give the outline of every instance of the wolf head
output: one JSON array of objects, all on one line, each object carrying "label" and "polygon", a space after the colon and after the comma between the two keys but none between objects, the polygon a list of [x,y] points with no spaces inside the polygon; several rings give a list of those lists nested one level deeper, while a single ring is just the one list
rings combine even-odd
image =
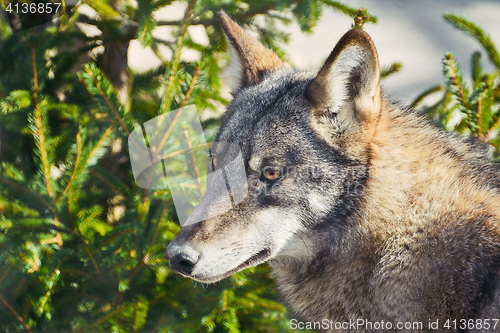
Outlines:
[{"label": "wolf head", "polygon": [[[360,30],[351,30],[343,36],[317,74],[292,69],[281,61],[278,56],[249,35],[224,13],[219,12],[219,20],[226,36],[232,55],[232,65],[237,83],[233,93],[234,98],[221,120],[221,126],[216,140],[239,145],[247,174],[248,194],[245,199],[224,213],[184,227],[170,244],[165,254],[172,268],[182,274],[202,282],[215,282],[245,268],[259,264],[267,260],[299,260],[303,257],[319,255],[322,246],[334,247],[341,243],[349,227],[348,216],[363,197],[363,186],[366,180],[371,151],[370,141],[374,134],[381,110],[380,74],[377,53],[370,36]],[[217,151],[211,151],[214,156],[212,164],[217,169]],[[308,241],[313,237],[324,239],[323,244]]]}]

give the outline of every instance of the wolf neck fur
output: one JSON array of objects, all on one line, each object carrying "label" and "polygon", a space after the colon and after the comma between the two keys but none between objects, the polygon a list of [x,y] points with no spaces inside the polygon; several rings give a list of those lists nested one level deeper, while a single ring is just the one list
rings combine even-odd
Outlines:
[{"label": "wolf neck fur", "polygon": [[[363,195],[351,211],[340,221],[331,220],[325,228],[310,231],[310,235],[300,235],[296,241],[304,244],[304,255],[295,258],[283,257],[269,261],[279,290],[296,314],[304,318],[318,320],[326,319],[337,320],[353,318],[380,318],[384,319],[416,317],[426,312],[421,303],[416,302],[407,309],[396,309],[390,306],[415,293],[412,289],[412,278],[397,277],[397,266],[404,262],[396,257],[412,250],[411,238],[418,234],[435,237],[433,223],[443,223],[443,216],[453,217],[445,223],[453,223],[457,211],[467,216],[467,220],[481,220],[480,213],[486,210],[483,206],[496,207],[492,211],[499,211],[500,203],[497,189],[473,176],[479,168],[486,179],[494,180],[498,185],[498,177],[490,166],[479,160],[480,154],[471,149],[461,149],[464,143],[456,144],[460,140],[427,125],[414,114],[404,111],[384,99],[381,114],[374,135],[370,142],[370,173]],[[370,301],[389,287],[399,285],[404,289],[396,290],[385,299],[385,304],[375,304]],[[334,224],[351,226],[348,228],[334,228]],[[456,217],[456,223],[468,223]],[[384,278],[380,278],[381,274],[387,274]],[[316,240],[308,242],[309,237]],[[389,197],[392,203],[387,203]],[[500,216],[495,216],[497,222]]]}]

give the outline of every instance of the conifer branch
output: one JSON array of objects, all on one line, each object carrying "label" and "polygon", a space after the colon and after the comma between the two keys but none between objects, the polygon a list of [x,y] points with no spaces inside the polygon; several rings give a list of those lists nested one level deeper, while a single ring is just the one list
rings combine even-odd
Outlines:
[{"label": "conifer branch", "polygon": [[[165,155],[160,155],[159,154],[158,159],[166,159],[174,157],[179,155],[185,153],[185,150],[180,150],[176,151],[169,153]],[[210,143],[206,143],[196,146],[199,148],[206,147],[210,147]]]},{"label": "conifer branch", "polygon": [[138,325],[139,318],[140,308],[142,302],[143,301],[139,300],[136,307],[134,322],[133,327],[133,332],[136,333],[137,333]]},{"label": "conifer branch", "polygon": [[[58,230],[56,233],[56,236],[50,239],[45,239],[40,241],[40,243],[44,245],[47,244],[57,243],[58,245],[58,246],[62,247],[63,245],[62,235]],[[60,224],[58,219],[56,216],[54,219],[54,225],[58,228]]]},{"label": "conifer branch", "polygon": [[459,29],[476,39],[483,47],[487,54],[490,60],[495,67],[500,70],[500,55],[489,35],[490,34],[485,33],[482,29],[472,22],[468,20],[463,16],[455,14],[449,13],[444,15],[444,19],[458,29]]},{"label": "conifer branch", "polygon": [[55,201],[56,205],[60,202],[60,201],[67,193],[76,175],[76,172],[80,162],[82,148],[81,145],[81,138],[80,131],[78,131],[76,136],[77,152],[76,159],[73,171],[68,182],[68,183],[63,192]]},{"label": "conifer branch", "polygon": [[172,62],[171,72],[169,78],[161,109],[161,113],[164,113],[170,106],[171,93],[173,88],[174,80],[175,76],[177,72],[178,63],[180,58],[180,53],[182,46],[185,33],[195,4],[197,0],[190,0],[187,8],[185,14],[182,26],[180,30],[175,51],[173,55]]},{"label": "conifer branch", "polygon": [[189,100],[192,93],[194,89],[195,84],[201,68],[199,63],[198,65],[194,72],[191,83],[183,101],[182,102],[180,106],[180,108],[182,108],[186,105]]},{"label": "conifer branch", "polygon": [[16,289],[12,296],[15,299],[19,294],[22,289],[22,288],[26,282],[27,278],[26,277],[26,275],[18,284]]},{"label": "conifer branch", "polygon": [[162,148],[169,136],[174,127],[181,115],[183,111],[184,106],[186,105],[190,98],[191,94],[194,89],[195,84],[200,70],[200,65],[198,65],[198,66],[194,72],[190,85],[184,99],[181,104],[180,107],[172,121],[169,127],[165,133],[157,148],[155,148],[157,152],[160,152]]},{"label": "conifer branch", "polygon": [[85,276],[85,277],[90,278],[91,276],[91,275],[82,271],[76,269],[68,268],[61,268],[60,271],[62,273],[73,273]]},{"label": "conifer branch", "polygon": [[121,313],[125,311],[129,308],[136,304],[134,304],[130,305],[129,303],[129,305],[125,305],[114,311],[105,316],[93,323],[83,328],[77,330],[73,333],[81,333],[88,332],[90,328],[91,328],[100,324]]},{"label": "conifer branch", "polygon": [[[92,70],[93,66],[85,65],[84,68],[85,73],[87,73],[89,77],[106,103],[109,108],[112,112],[119,123],[121,128],[123,129],[132,142],[135,147],[137,152],[139,152],[144,158],[146,155],[139,144],[138,144],[134,138],[134,136],[130,136],[131,133],[125,122],[105,92],[98,79],[94,74]],[[91,86],[86,88],[93,94]],[[115,124],[113,120],[110,118],[111,123]],[[85,84],[85,79],[80,80]],[[95,70],[99,71],[97,68]]]},{"label": "conifer branch", "polygon": [[184,287],[191,282],[190,281],[189,279],[184,279],[183,281],[173,288],[172,287],[171,294],[166,296],[159,297],[151,300],[150,303],[152,305],[157,303],[163,300],[165,300],[169,301],[172,305],[176,306],[174,302],[172,302],[171,297],[170,295],[171,295],[175,294],[176,291]]},{"label": "conifer branch", "polygon": [[106,184],[119,194],[123,195],[123,193],[107,179],[97,171],[95,169],[91,168],[89,168],[89,171]]},{"label": "conifer branch", "polygon": [[442,85],[440,84],[431,87],[427,89],[415,98],[411,104],[409,105],[413,108],[416,108],[426,97],[436,92],[444,90],[446,88]]},{"label": "conifer branch", "polygon": [[108,268],[108,270],[103,274],[111,274],[117,270],[119,268],[132,262],[134,259],[135,258],[131,257],[118,263]]},{"label": "conifer branch", "polygon": [[493,133],[500,125],[500,115],[496,121],[495,121],[494,125],[490,127],[485,135],[488,140],[492,138],[491,137]]},{"label": "conifer branch", "polygon": [[198,186],[201,194],[203,197],[203,190],[201,181],[200,177],[200,173],[199,169],[197,165],[196,158],[193,149],[192,143],[188,133],[187,129],[184,129],[184,134],[186,139],[193,164],[194,169],[197,177]]},{"label": "conifer branch", "polygon": [[452,79],[454,83],[457,88],[460,99],[464,108],[467,108],[467,103],[465,95],[462,86],[461,86],[457,72],[456,64],[454,59],[452,55],[451,54],[447,54],[445,58],[448,62],[447,63],[450,69],[450,74]]},{"label": "conifer branch", "polygon": [[386,66],[380,69],[380,78],[383,79],[384,79],[390,76],[395,73],[399,72],[402,69],[403,65],[399,62],[394,62],[387,66]]},{"label": "conifer branch", "polygon": [[[77,170],[79,169],[82,149],[80,132],[78,132],[76,137],[77,149],[77,154],[75,163],[73,171],[69,181],[63,192],[60,197],[55,201],[57,205],[63,197],[67,194],[76,176]],[[101,137],[90,153],[87,157],[84,162],[84,166],[86,166],[89,160],[94,156],[96,152],[103,144],[107,138],[112,132],[112,126],[110,126]]]},{"label": "conifer branch", "polygon": [[55,213],[55,211],[53,207],[38,193],[26,187],[20,185],[14,182],[0,176],[0,181],[6,184],[14,187],[31,194],[38,198],[46,207],[54,213]]},{"label": "conifer branch", "polygon": [[33,333],[33,332],[27,324],[23,319],[12,307],[5,299],[2,295],[1,293],[0,296],[0,301],[12,312],[25,328],[28,332]]},{"label": "conifer branch", "polygon": [[223,300],[222,309],[220,310],[225,311],[227,310],[228,300],[228,291],[229,293],[228,289],[224,289],[223,294]]},{"label": "conifer branch", "polygon": [[94,257],[91,252],[84,240],[83,243],[83,245],[91,260],[93,264],[98,275],[102,274],[101,273],[99,269],[98,265],[94,258]]},{"label": "conifer branch", "polygon": [[481,121],[482,111],[482,104],[484,97],[484,95],[480,97],[480,98],[477,105],[477,110],[478,126],[477,133],[478,137],[482,139],[483,138]]},{"label": "conifer branch", "polygon": [[7,276],[10,271],[14,266],[15,265],[10,265],[3,273],[1,277],[0,275],[0,285],[6,276]]},{"label": "conifer branch", "polygon": [[[131,282],[139,272],[141,270],[145,263],[144,259],[146,258],[146,255],[145,255],[134,270],[130,276],[128,280],[129,286]],[[148,253],[147,256],[149,257]]]},{"label": "conifer branch", "polygon": [[139,264],[136,268],[132,273],[128,280],[130,286],[130,283],[147,261],[147,257],[148,259],[152,248],[155,243],[159,233],[161,226],[161,222],[163,219],[167,210],[168,206],[171,203],[168,201],[164,203],[164,207],[156,228],[152,239],[145,254]]},{"label": "conifer branch", "polygon": [[171,204],[172,203],[168,201],[166,202],[165,202],[163,211],[158,222],[157,227],[154,234],[152,239],[148,247],[147,253],[150,253],[151,249],[155,243],[160,230],[161,224],[167,210],[169,204]]},{"label": "conifer branch", "polygon": [[53,195],[51,187],[50,174],[50,169],[45,143],[45,137],[43,129],[42,117],[41,113],[39,97],[40,97],[39,92],[38,76],[36,64],[36,47],[34,43],[31,43],[31,59],[33,75],[33,94],[35,106],[35,117],[36,133],[32,133],[36,140],[37,138],[39,142],[40,155],[46,184],[47,193],[51,198]]},{"label": "conifer branch", "polygon": [[121,236],[130,233],[132,233],[136,230],[132,229],[127,229],[129,230],[125,230],[105,240],[97,246],[97,248],[101,248],[108,244],[115,239],[121,237]]},{"label": "conifer branch", "polygon": [[131,133],[124,121],[120,116],[118,112],[110,100],[107,95],[103,90],[96,77],[94,76],[92,71],[89,66],[86,66],[85,69],[86,72],[90,77],[101,95],[110,109],[113,113],[117,119],[119,121],[120,125],[127,135],[130,136]]},{"label": "conifer branch", "polygon": [[[181,104],[169,127],[165,133],[157,148],[154,149],[158,152],[160,152],[162,148],[169,136],[174,127],[181,115],[185,106],[189,100],[192,93],[194,89],[201,67],[202,66],[198,65],[194,72],[190,85],[184,99]],[[149,197],[149,191],[146,187],[143,191],[142,199],[143,205],[143,210],[145,211],[148,195]],[[150,184],[153,174],[152,170],[148,176],[147,184]]]},{"label": "conifer branch", "polygon": [[[42,313],[46,303],[47,302],[54,287],[54,282],[53,284],[54,276],[55,274],[59,274],[60,272],[57,268],[51,275],[49,278],[49,282],[50,280],[52,284],[47,291],[38,309],[38,313]],[[56,265],[59,266],[61,262],[62,261],[58,261],[60,262]]]}]

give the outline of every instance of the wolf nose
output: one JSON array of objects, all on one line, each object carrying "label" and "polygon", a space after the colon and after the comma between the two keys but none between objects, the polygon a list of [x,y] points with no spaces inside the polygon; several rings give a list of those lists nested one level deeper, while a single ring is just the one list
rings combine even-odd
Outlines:
[{"label": "wolf nose", "polygon": [[170,244],[167,248],[165,255],[166,259],[169,260],[171,268],[176,271],[182,274],[187,275],[191,274],[199,258],[199,253],[193,248],[187,245],[181,246],[174,244]]}]

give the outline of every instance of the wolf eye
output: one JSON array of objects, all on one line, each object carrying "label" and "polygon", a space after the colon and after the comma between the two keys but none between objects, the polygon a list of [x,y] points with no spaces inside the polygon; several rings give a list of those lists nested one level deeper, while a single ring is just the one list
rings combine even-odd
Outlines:
[{"label": "wolf eye", "polygon": [[214,171],[216,166],[217,166],[217,159],[216,157],[212,157],[211,160],[211,167],[212,171]]},{"label": "wolf eye", "polygon": [[269,168],[264,171],[264,175],[267,180],[275,180],[281,176],[281,171],[274,169]]}]

